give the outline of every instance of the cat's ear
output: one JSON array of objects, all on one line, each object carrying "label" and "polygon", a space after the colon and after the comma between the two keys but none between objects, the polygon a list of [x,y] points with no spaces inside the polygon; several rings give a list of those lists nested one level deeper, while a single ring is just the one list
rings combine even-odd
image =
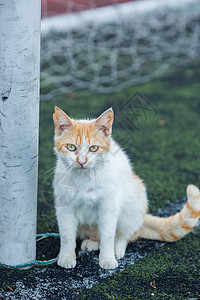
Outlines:
[{"label": "cat's ear", "polygon": [[61,135],[63,131],[70,128],[70,127],[74,127],[74,124],[70,117],[66,114],[59,108],[56,105],[55,107],[55,111],[53,115],[53,118],[55,126],[55,131],[56,135]]},{"label": "cat's ear", "polygon": [[107,110],[98,117],[95,121],[95,127],[96,125],[99,131],[100,129],[107,138],[111,133],[112,131],[112,127],[114,116],[112,108],[110,108]]}]

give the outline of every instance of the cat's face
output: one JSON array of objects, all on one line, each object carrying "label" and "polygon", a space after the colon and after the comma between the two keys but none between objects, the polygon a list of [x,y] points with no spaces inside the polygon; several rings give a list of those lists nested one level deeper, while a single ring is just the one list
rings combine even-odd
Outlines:
[{"label": "cat's face", "polygon": [[111,135],[113,119],[113,113],[112,109],[109,109],[102,114],[101,116],[94,120],[89,121],[85,120],[79,120],[77,121],[73,120],[60,109],[57,107],[55,107],[55,112],[53,116],[55,127],[55,148],[57,153],[64,163],[69,167],[78,169],[82,170],[93,169],[101,166],[102,160],[102,155],[109,151],[111,139]]}]

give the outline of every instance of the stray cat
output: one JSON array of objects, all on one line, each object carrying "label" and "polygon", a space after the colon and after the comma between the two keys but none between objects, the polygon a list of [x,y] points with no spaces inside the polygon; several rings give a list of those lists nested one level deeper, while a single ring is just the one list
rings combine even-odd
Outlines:
[{"label": "stray cat", "polygon": [[112,108],[107,110],[95,120],[73,120],[56,106],[53,117],[55,125],[55,150],[58,158],[55,172],[54,183],[55,205],[61,240],[61,246],[58,258],[58,265],[65,268],[73,268],[76,264],[76,238],[82,239],[81,249],[90,251],[100,249],[99,264],[103,269],[112,269],[118,266],[117,260],[124,256],[126,248],[128,242],[133,241],[138,237],[166,241],[174,241],[178,240],[188,233],[197,223],[200,216],[200,191],[195,185],[189,185],[187,189],[187,203],[180,212],[173,216],[166,218],[155,217],[147,214],[148,203],[145,185],[139,177],[133,172],[127,155],[111,137],[113,118]]}]

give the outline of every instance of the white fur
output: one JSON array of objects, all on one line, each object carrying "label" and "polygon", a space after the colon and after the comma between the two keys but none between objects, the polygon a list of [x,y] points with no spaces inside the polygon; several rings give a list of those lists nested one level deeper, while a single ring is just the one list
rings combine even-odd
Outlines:
[{"label": "white fur", "polygon": [[[147,202],[146,191],[144,187],[132,174],[131,166],[126,155],[112,139],[109,153],[105,153],[99,157],[98,153],[91,153],[88,160],[88,164],[85,169],[77,168],[72,165],[73,158],[68,159],[62,152],[57,151],[58,157],[54,181],[55,205],[61,239],[61,247],[59,255],[58,264],[63,267],[67,268],[71,268],[76,265],[75,254],[77,231],[78,225],[85,224],[90,226],[97,225],[100,239],[100,248],[99,263],[102,268],[115,268],[118,264],[116,259],[123,257],[127,243],[130,238],[139,228],[142,224]],[[86,241],[82,248],[87,248],[92,249],[93,245]],[[94,245],[96,250],[97,244]]]}]

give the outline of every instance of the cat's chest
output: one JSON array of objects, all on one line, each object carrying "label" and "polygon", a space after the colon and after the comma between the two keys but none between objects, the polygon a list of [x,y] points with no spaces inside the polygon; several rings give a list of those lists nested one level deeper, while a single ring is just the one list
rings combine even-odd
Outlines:
[{"label": "cat's chest", "polygon": [[80,181],[80,180],[75,183],[74,181],[74,183],[76,187],[76,191],[74,195],[73,200],[70,205],[73,209],[76,216],[80,224],[86,224],[90,226],[95,225],[93,224],[98,224],[99,212],[99,210],[103,202],[103,199],[105,199],[105,189],[103,189],[101,182],[97,182],[96,180],[89,179],[91,180],[86,180],[86,178],[85,178]]},{"label": "cat's chest", "polygon": [[77,188],[75,197],[76,203],[76,205],[81,206],[81,205],[85,206],[88,205],[88,206],[97,204],[102,196],[102,187],[94,184],[90,184],[86,185],[81,185],[78,187]]},{"label": "cat's chest", "polygon": [[87,173],[84,177],[84,175],[79,177],[78,176],[72,181],[68,182],[74,189],[74,205],[78,205],[78,206],[82,204],[85,205],[93,205],[94,203],[98,203],[104,192],[105,188],[105,183],[102,182],[102,180],[97,180],[97,178],[91,176],[87,176]]},{"label": "cat's chest", "polygon": [[91,202],[86,202],[88,203],[81,204],[74,209],[75,214],[77,219],[78,219],[79,224],[86,224],[90,226],[97,224],[98,224],[99,214],[99,205],[96,203],[92,204]]}]

